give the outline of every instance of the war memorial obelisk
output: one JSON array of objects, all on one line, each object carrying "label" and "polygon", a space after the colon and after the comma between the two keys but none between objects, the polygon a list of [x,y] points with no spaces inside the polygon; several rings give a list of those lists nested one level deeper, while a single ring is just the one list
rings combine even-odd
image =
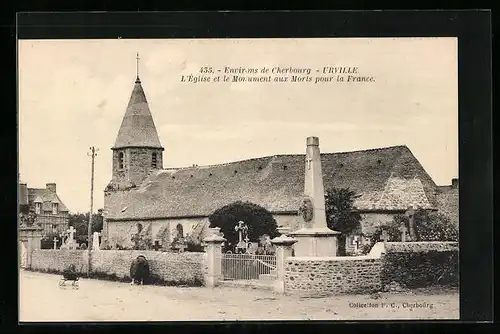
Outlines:
[{"label": "war memorial obelisk", "polygon": [[288,234],[297,240],[294,246],[295,257],[323,257],[336,256],[337,252],[337,236],[340,232],[331,230],[327,226],[325,208],[325,193],[324,188],[318,137],[308,137],[307,142],[305,168],[305,174],[304,197],[299,211],[301,215],[302,223],[300,229]]}]

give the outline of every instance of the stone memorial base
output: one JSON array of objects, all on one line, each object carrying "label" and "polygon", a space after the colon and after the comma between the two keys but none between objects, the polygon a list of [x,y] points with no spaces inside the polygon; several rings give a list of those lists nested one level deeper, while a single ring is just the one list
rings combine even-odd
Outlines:
[{"label": "stone memorial base", "polygon": [[69,242],[67,245],[67,249],[71,250],[75,250],[79,247],[78,246],[76,242]]},{"label": "stone memorial base", "polygon": [[298,241],[294,244],[294,252],[296,257],[333,257],[337,255],[337,235],[341,233],[327,228],[303,228],[287,234]]}]

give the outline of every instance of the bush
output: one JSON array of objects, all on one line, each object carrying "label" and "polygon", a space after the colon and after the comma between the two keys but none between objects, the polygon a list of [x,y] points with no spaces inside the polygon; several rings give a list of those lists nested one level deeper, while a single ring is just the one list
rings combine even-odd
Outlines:
[{"label": "bush", "polygon": [[133,244],[132,249],[137,250],[149,250],[153,249],[153,243],[151,238],[147,236],[143,236],[139,234],[135,234],[132,239]]},{"label": "bush", "polygon": [[428,252],[415,252],[395,253],[391,252],[386,254],[383,269],[381,275],[383,285],[391,284],[389,282],[396,282],[409,288],[418,288],[437,285],[458,286],[458,251],[430,251]]},{"label": "bush", "polygon": [[204,251],[204,247],[199,243],[195,242],[190,236],[186,236],[185,241],[187,248],[186,246],[186,251],[191,252],[202,252]]},{"label": "bush", "polygon": [[226,249],[231,249],[233,252],[235,247],[239,240],[239,235],[235,228],[239,221],[243,221],[248,228],[248,238],[251,240],[258,240],[259,237],[266,234],[271,238],[278,237],[277,224],[271,213],[261,206],[248,202],[237,201],[237,202],[227,205],[214,211],[209,217],[210,224],[215,227],[219,227],[227,241],[227,245]]},{"label": "bush", "polygon": [[[455,225],[445,216],[439,213],[427,211],[422,209],[417,209],[414,215],[414,225],[417,241],[459,241],[459,232]],[[382,226],[378,226],[372,235],[370,249],[376,242],[380,241],[383,229],[386,230],[388,237],[388,241],[401,241],[401,233],[400,229],[403,224],[408,227],[409,219],[404,215],[396,215],[391,223]]]}]

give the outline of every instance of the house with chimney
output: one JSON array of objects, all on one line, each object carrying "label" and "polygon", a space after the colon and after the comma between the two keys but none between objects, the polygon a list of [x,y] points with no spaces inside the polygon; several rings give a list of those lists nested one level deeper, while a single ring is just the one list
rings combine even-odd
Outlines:
[{"label": "house with chimney", "polygon": [[[109,246],[131,247],[134,234],[149,236],[157,247],[169,247],[175,236],[189,234],[194,240],[201,240],[208,230],[210,214],[222,206],[238,201],[248,201],[266,208],[272,213],[279,226],[286,226],[293,230],[299,227],[300,220],[297,212],[302,199],[304,188],[305,154],[276,155],[206,166],[195,165],[183,168],[163,168],[164,150],[159,138],[141,81],[137,76],[112,152],[112,177],[104,192],[104,215],[103,236]],[[322,153],[321,158],[325,191],[332,187],[353,189],[358,195],[354,206],[362,216],[361,229],[346,240],[349,245],[356,243],[360,236],[369,237],[378,226],[392,221],[394,215],[404,213],[410,208],[438,211],[442,202],[457,203],[458,197],[449,196],[444,200],[444,190],[437,186],[407,146],[401,145],[348,152]]]},{"label": "house with chimney", "polygon": [[458,228],[459,226],[459,178],[453,178],[450,185],[438,186],[437,199],[437,204],[440,212],[444,215]]},{"label": "house with chimney", "polygon": [[69,211],[57,193],[56,183],[47,183],[45,188],[28,188],[27,183],[19,183],[19,206],[28,205],[29,209],[36,214],[35,223],[43,227],[43,236],[57,235],[67,230],[69,221]]}]

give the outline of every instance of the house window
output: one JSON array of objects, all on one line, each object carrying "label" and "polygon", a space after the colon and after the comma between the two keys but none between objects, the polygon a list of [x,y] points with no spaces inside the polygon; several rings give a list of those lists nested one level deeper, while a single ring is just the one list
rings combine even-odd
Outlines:
[{"label": "house window", "polygon": [[41,212],[41,203],[35,203],[35,212],[36,214],[40,214]]},{"label": "house window", "polygon": [[119,154],[119,169],[123,169],[124,167],[124,154],[125,153],[121,152]]},{"label": "house window", "polygon": [[53,214],[57,214],[58,212],[58,204],[56,203],[52,203],[52,212]]},{"label": "house window", "polygon": [[152,154],[152,162],[151,164],[152,168],[157,168],[157,154],[158,153],[154,152]]}]

